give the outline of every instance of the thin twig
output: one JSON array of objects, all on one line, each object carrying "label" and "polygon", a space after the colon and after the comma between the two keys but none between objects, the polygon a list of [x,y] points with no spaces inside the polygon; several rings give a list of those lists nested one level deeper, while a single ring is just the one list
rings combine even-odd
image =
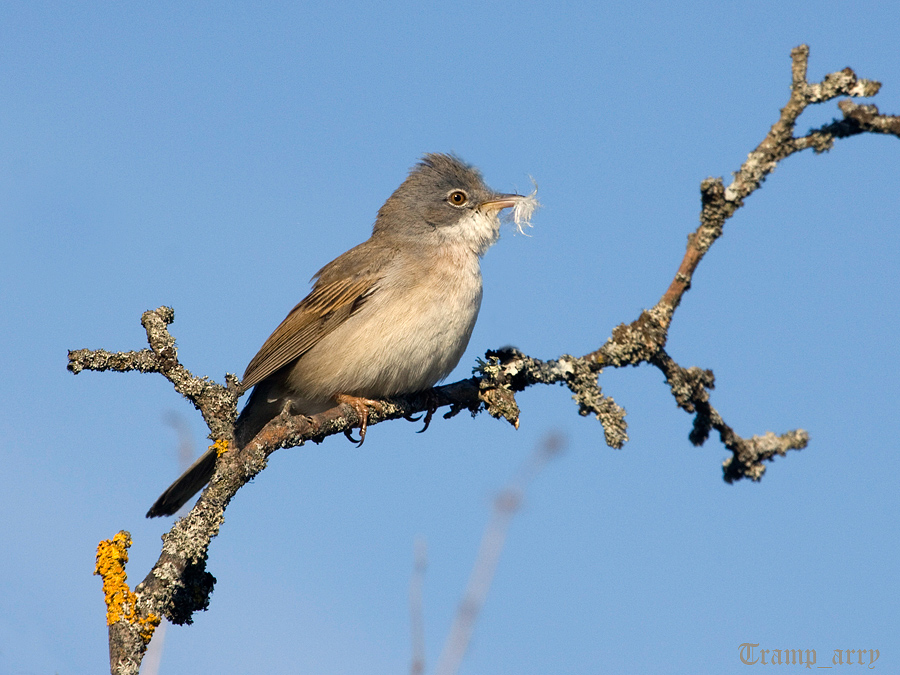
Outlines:
[{"label": "thin twig", "polygon": [[522,504],[527,488],[547,461],[559,454],[565,448],[565,440],[560,434],[549,434],[531,454],[508,486],[499,493],[494,500],[491,520],[485,528],[478,553],[463,597],[446,640],[435,670],[435,675],[456,675],[467,650],[476,621],[485,601],[504,546],[510,522]]}]

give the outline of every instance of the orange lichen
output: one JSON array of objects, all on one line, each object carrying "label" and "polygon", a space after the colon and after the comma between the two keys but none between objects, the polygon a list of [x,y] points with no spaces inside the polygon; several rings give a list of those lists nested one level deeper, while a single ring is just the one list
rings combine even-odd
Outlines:
[{"label": "orange lichen", "polygon": [[217,457],[221,457],[224,453],[228,451],[229,447],[229,443],[227,440],[223,440],[219,439],[221,440],[216,440],[214,444],[210,446],[210,450],[211,449],[215,448]]},{"label": "orange lichen", "polygon": [[110,540],[103,540],[98,545],[95,570],[94,574],[101,576],[107,612],[107,624],[111,625],[120,621],[125,621],[138,627],[139,633],[145,644],[149,642],[155,629],[160,624],[160,617],[152,613],[142,616],[137,613],[137,597],[128,587],[125,565],[128,561],[127,549],[131,546],[132,542],[129,532],[121,531]]}]

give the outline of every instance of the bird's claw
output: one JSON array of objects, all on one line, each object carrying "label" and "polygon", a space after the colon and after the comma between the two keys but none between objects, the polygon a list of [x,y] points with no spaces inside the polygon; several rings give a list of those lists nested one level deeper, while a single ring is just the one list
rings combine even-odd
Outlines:
[{"label": "bird's claw", "polygon": [[365,433],[363,428],[361,426],[360,433],[360,439],[353,438],[352,429],[347,429],[343,432],[347,439],[353,443],[355,443],[358,448],[363,444],[365,437]]},{"label": "bird's claw", "polygon": [[[427,408],[424,417],[424,425],[422,429],[416,433],[423,433],[428,429],[433,418],[433,416],[439,406],[439,402],[433,391],[428,391],[426,394],[426,402]],[[412,421],[418,421],[421,417],[421,416],[414,419],[406,418]]]},{"label": "bird's claw", "polygon": [[345,436],[359,447],[364,443],[368,423],[369,407],[373,408],[376,412],[381,413],[383,410],[381,403],[375,400],[343,394],[340,394],[334,397],[338,404],[347,404],[354,410],[359,420],[359,440],[353,438],[352,432],[352,428],[344,431]]}]

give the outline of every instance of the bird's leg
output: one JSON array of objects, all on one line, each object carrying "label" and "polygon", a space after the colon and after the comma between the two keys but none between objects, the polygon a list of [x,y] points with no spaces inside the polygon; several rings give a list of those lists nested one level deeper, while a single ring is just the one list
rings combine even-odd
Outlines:
[{"label": "bird's leg", "polygon": [[344,432],[346,437],[352,442],[357,443],[357,447],[361,446],[365,439],[368,420],[369,406],[379,413],[383,412],[383,405],[378,401],[362,397],[358,397],[345,394],[337,394],[334,398],[338,404],[346,404],[353,408],[357,415],[360,421],[359,427],[360,431],[360,437],[358,441],[352,437],[352,429],[349,429]]}]

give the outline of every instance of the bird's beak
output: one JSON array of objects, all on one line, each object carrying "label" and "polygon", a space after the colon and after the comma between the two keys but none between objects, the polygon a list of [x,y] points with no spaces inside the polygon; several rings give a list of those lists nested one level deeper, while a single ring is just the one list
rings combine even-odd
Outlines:
[{"label": "bird's beak", "polygon": [[522,200],[526,198],[526,196],[514,194],[497,194],[494,199],[482,203],[481,208],[490,211],[499,211],[505,208],[513,208]]}]

